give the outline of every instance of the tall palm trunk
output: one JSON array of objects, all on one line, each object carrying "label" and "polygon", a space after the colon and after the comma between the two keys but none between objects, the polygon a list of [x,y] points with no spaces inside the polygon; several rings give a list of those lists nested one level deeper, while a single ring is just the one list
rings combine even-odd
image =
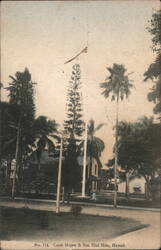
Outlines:
[{"label": "tall palm trunk", "polygon": [[12,162],[11,155],[9,155],[9,157],[7,161],[6,172],[6,179],[5,188],[7,192],[8,190],[8,186],[10,181],[11,167]]},{"label": "tall palm trunk", "polygon": [[[2,160],[2,122],[0,125],[0,166],[1,168]],[[0,121],[2,121],[2,113],[1,98],[1,91],[2,85],[0,82]]]},{"label": "tall palm trunk", "polygon": [[150,198],[150,181],[149,177],[146,177],[145,180],[146,180],[145,187],[145,197],[148,201]]},{"label": "tall palm trunk", "polygon": [[126,176],[126,188],[125,192],[126,194],[126,198],[129,199],[129,173],[127,171]]},{"label": "tall palm trunk", "polygon": [[115,157],[114,172],[114,184],[115,188],[114,193],[114,206],[116,209],[117,205],[117,176],[118,160],[118,112],[119,100],[119,96],[117,96],[116,107],[116,125],[115,140]]},{"label": "tall palm trunk", "polygon": [[61,185],[61,179],[62,165],[63,149],[63,135],[61,138],[60,152],[59,159],[58,173],[57,186],[57,190],[56,205],[56,213],[59,214],[60,210],[60,201]]},{"label": "tall palm trunk", "polygon": [[16,150],[15,157],[16,163],[15,167],[13,171],[13,177],[12,192],[12,199],[14,199],[15,195],[16,178],[17,168],[18,170],[18,163],[19,165],[18,161],[19,153],[20,137],[20,118],[19,120],[17,132],[17,137],[16,146]]}]

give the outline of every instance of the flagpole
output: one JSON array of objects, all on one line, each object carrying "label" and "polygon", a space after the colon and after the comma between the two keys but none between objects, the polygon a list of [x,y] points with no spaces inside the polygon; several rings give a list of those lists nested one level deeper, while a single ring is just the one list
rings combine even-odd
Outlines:
[{"label": "flagpole", "polygon": [[86,183],[86,172],[87,158],[87,121],[85,124],[85,133],[84,137],[85,135],[84,142],[84,150],[83,165],[83,171],[82,186],[82,197],[85,197],[85,193],[86,189],[85,191]]},{"label": "flagpole", "polygon": [[60,152],[59,159],[58,175],[57,186],[57,195],[56,199],[57,197],[56,202],[56,213],[59,214],[60,210],[60,197],[61,181],[61,176],[62,164],[62,160],[63,144],[63,136],[61,136]]},{"label": "flagpole", "polygon": [[82,51],[75,56],[73,57],[69,60],[64,63],[65,64],[69,63],[74,60],[78,58],[82,53],[87,53],[88,49],[87,45]]}]

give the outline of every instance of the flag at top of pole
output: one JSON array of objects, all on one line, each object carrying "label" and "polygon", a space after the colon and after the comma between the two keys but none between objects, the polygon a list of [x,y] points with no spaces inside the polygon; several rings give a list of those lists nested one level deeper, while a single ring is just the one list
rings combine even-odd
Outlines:
[{"label": "flag at top of pole", "polygon": [[88,47],[86,46],[82,51],[72,58],[64,63],[65,64],[66,64],[74,60],[79,57],[82,53],[87,53],[88,51]]}]

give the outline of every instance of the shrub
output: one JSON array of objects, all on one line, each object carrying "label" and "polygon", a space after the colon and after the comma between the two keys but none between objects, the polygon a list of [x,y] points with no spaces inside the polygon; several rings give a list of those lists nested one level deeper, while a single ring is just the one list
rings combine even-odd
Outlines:
[{"label": "shrub", "polygon": [[74,217],[77,218],[78,216],[78,214],[79,216],[82,210],[82,207],[79,205],[72,205],[71,208],[71,210],[70,210]]}]

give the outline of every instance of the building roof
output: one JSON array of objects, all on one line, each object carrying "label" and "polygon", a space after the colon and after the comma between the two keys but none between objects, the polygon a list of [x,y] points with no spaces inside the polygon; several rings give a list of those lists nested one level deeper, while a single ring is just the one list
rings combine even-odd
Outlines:
[{"label": "building roof", "polygon": [[[46,150],[44,150],[41,154],[40,160],[40,164],[43,165],[48,165],[56,163],[60,162],[59,161],[59,157],[53,155],[55,154],[51,153],[50,153]],[[38,164],[37,152],[35,151],[28,157],[27,162],[30,164]]]}]

